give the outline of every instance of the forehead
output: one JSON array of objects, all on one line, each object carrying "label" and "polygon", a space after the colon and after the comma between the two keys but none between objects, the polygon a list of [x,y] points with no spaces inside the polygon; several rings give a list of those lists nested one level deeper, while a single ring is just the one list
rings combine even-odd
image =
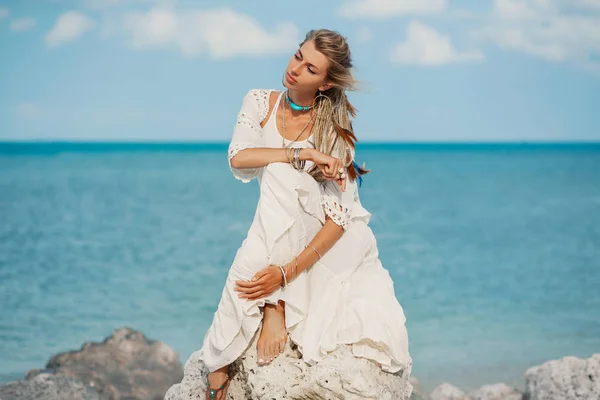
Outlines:
[{"label": "forehead", "polygon": [[316,49],[313,41],[309,40],[300,47],[300,51],[302,52],[303,60],[314,65],[316,67],[321,71],[326,70],[329,64],[329,61],[325,55],[321,53]]}]

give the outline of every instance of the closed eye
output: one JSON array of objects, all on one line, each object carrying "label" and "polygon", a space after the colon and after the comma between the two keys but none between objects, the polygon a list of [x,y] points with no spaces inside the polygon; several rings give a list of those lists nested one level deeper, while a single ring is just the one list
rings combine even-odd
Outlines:
[{"label": "closed eye", "polygon": [[[295,59],[300,61],[301,59],[297,53],[294,54]],[[307,68],[310,73],[314,75],[317,73],[309,68]]]}]

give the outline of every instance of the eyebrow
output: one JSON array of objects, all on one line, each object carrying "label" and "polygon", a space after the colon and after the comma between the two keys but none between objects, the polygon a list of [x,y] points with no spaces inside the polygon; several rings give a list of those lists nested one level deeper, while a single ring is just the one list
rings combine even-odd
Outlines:
[{"label": "eyebrow", "polygon": [[[315,64],[307,63],[311,66],[315,68],[318,73],[319,69],[319,68],[314,65]],[[299,52],[301,57],[304,58],[302,53],[300,49],[298,49],[298,53]]]}]

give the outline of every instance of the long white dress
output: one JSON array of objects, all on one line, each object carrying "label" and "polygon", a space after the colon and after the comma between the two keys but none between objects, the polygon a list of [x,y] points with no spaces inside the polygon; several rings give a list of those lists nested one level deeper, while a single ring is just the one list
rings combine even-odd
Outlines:
[{"label": "long white dress", "polygon": [[[286,327],[293,342],[297,344],[304,361],[312,365],[316,363],[339,344],[349,344],[355,356],[368,358],[378,363],[384,371],[396,372],[402,369],[410,375],[412,360],[409,354],[405,314],[395,295],[393,282],[379,260],[376,240],[368,224],[371,215],[360,203],[356,182],[348,182],[344,193],[334,181],[318,183],[307,172],[295,170],[289,163],[273,163],[261,168],[237,169],[229,165],[235,177],[246,183],[257,177],[260,187],[260,195],[255,215],[247,236],[238,250],[229,272],[213,322],[206,333],[199,356],[211,372],[232,363],[246,350],[262,319],[261,307],[266,303],[276,304],[279,299],[285,301]],[[258,271],[270,264],[282,264],[288,262],[303,250],[325,223],[325,214],[344,229],[344,233],[335,245],[312,266],[303,272],[285,288],[279,289],[268,297],[253,301],[239,298],[234,289],[236,280],[249,280]],[[242,149],[256,147],[282,147],[282,137],[278,131],[275,118],[282,92],[263,129],[260,124],[267,116],[271,89],[253,89],[248,92],[243,101],[228,152],[229,160]],[[294,147],[312,147],[311,136],[308,140],[294,143]],[[310,167],[311,161],[306,161],[305,170]]]}]

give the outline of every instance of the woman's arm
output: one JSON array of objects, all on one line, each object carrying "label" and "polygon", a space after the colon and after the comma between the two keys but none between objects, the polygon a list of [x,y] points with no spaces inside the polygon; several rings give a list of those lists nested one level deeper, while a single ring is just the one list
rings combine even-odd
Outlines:
[{"label": "woman's arm", "polygon": [[[255,148],[248,148],[241,150],[234,156],[230,159],[231,166],[237,169],[254,168],[263,167],[271,163],[280,162],[290,162],[285,152],[289,150],[282,148],[272,148],[259,147]],[[311,148],[301,148],[299,156],[301,160],[312,160],[313,153],[315,149]]]},{"label": "woman's arm", "polygon": [[306,248],[293,260],[287,263],[284,267],[288,283],[295,279],[299,274],[310,267],[332,248],[335,244],[342,236],[345,230],[341,226],[337,224],[328,216],[326,216],[326,221],[324,225],[314,237]]},{"label": "woman's arm", "polygon": [[[245,170],[254,171],[271,163],[282,162],[290,162],[291,152],[289,148],[277,148],[251,147],[240,150],[228,160],[233,171],[243,171]],[[323,173],[323,177],[328,180],[335,180],[337,184],[341,186],[341,190],[345,192],[346,183],[346,179],[339,177],[338,172],[342,164],[340,159],[325,154],[313,148],[301,148],[299,155],[299,160],[309,160],[315,163]]]},{"label": "woman's arm", "polygon": [[[332,181],[323,182],[322,204],[326,215],[324,225],[314,237],[309,244],[298,256],[287,263],[284,267],[288,283],[292,281],[303,271],[309,268],[330,250],[341,237],[352,221],[361,220],[368,224],[371,215],[362,205],[358,196],[357,181],[347,181],[348,190],[343,191]],[[281,269],[275,265],[269,265],[257,273],[250,282],[236,281],[236,291],[240,292],[240,297],[251,299],[256,299],[267,296],[279,288],[283,280]],[[296,267],[296,260],[299,265]]]},{"label": "woman's arm", "polygon": [[[343,228],[328,217],[326,217],[326,222],[309,244],[314,250],[309,247],[305,248],[295,259],[283,266],[285,271],[288,284],[300,274],[300,273],[313,265],[323,255],[332,248],[337,241],[341,238],[344,232]],[[283,281],[280,266],[270,265],[257,273],[250,282],[244,281],[236,281],[236,286],[234,290],[240,293],[238,297],[253,300],[268,296],[280,287]]]}]

